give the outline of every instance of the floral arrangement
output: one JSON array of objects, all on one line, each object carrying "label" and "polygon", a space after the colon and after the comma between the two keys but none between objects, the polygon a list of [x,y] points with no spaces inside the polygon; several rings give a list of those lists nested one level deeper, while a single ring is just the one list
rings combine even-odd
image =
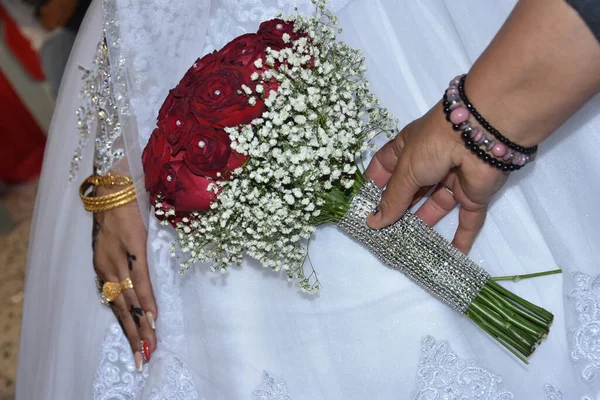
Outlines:
[{"label": "floral arrangement", "polygon": [[305,291],[315,293],[320,287],[315,271],[305,274],[308,241],[319,225],[335,222],[349,235],[365,245],[386,264],[405,273],[443,301],[465,314],[523,360],[548,333],[552,314],[523,300],[491,280],[489,275],[409,212],[391,227],[376,231],[368,229],[365,218],[378,204],[382,191],[364,178],[357,163],[374,137],[382,133],[394,135],[397,122],[369,90],[364,59],[360,52],[337,40],[337,18],[326,9],[324,0],[313,0],[318,10],[315,17],[292,16],[263,22],[257,32],[240,36],[221,49],[197,60],[168,96],[159,112],[157,125],[143,154],[146,183],[157,218],[176,229],[178,240],[174,247],[188,257],[182,261],[182,272],[197,262],[210,262],[214,271],[226,271],[230,265],[241,265],[244,254],[253,257],[265,267],[283,271]]}]

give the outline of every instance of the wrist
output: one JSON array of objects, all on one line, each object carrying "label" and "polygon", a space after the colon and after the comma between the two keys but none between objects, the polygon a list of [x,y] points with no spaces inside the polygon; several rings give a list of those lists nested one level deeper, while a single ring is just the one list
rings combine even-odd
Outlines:
[{"label": "wrist", "polygon": [[464,90],[472,104],[488,123],[510,141],[526,148],[536,146],[552,133],[551,128],[539,121],[543,121],[542,116],[537,114],[531,105],[543,101],[543,99],[536,99],[532,93],[526,93],[525,89],[512,86],[499,79],[493,84],[486,84],[477,73],[473,77],[470,73],[465,81]]},{"label": "wrist", "polygon": [[460,133],[460,137],[467,149],[477,156],[484,162],[493,167],[506,172],[516,171],[534,159],[537,151],[537,146],[525,147],[514,142],[507,138],[489,123],[472,104],[465,91],[465,75],[455,77],[450,83],[448,88],[444,93],[442,105],[447,121],[451,123],[454,130]]}]

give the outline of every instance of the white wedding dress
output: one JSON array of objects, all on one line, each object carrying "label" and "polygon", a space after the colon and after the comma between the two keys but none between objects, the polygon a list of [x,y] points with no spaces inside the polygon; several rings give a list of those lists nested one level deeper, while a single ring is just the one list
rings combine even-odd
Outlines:
[{"label": "white wedding dress", "polygon": [[[505,285],[525,298],[555,313],[556,318],[549,337],[524,366],[466,318],[437,300],[396,271],[385,267],[360,245],[345,237],[335,226],[320,228],[311,245],[311,257],[323,286],[318,296],[303,295],[281,275],[264,269],[251,260],[224,275],[212,273],[202,265],[180,276],[177,261],[169,256],[173,231],[148,218],[148,260],[159,312],[157,323],[158,348],[142,373],[136,373],[128,344],[109,309],[102,306],[95,288],[91,246],[91,216],[82,209],[76,187],[92,170],[93,145],[86,148],[72,184],[68,183],[71,155],[79,140],[76,111],[81,104],[81,73],[77,66],[91,67],[104,29],[110,48],[116,99],[121,102],[126,146],[132,173],[139,175],[139,152],[151,132],[162,100],[196,58],[243,33],[255,31],[260,21],[271,18],[278,10],[289,14],[297,4],[302,12],[312,12],[309,0],[105,0],[96,0],[91,6],[71,56],[53,119],[36,209],[27,276],[25,308],[17,386],[17,400],[54,399],[179,399],[347,400],[382,399],[535,399],[571,400],[600,398],[600,206],[600,97],[592,100],[550,139],[541,145],[538,160],[514,176],[496,198],[470,256],[495,276],[520,274],[562,267],[566,273]],[[365,52],[372,88],[403,125],[420,116],[439,100],[450,78],[467,70],[502,24],[514,4],[512,0],[353,0],[332,2],[343,29],[342,39]],[[456,210],[435,228],[449,238],[458,222]]]}]

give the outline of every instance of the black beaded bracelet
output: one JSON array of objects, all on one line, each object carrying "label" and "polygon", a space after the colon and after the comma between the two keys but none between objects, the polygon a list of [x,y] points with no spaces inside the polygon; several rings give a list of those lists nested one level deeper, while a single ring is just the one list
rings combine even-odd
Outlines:
[{"label": "black beaded bracelet", "polygon": [[[521,166],[512,164],[506,163],[493,157],[484,150],[480,148],[478,144],[473,141],[469,134],[472,129],[470,125],[464,128],[457,124],[453,124],[452,127],[455,131],[462,131],[461,136],[466,148],[468,149],[479,158],[491,166],[506,172],[510,172],[521,169]],[[445,93],[442,100],[443,102],[444,110],[447,120],[449,120],[450,109],[448,109],[449,103]]]},{"label": "black beaded bracelet", "polygon": [[483,128],[491,134],[498,140],[513,150],[527,155],[534,154],[537,150],[537,146],[529,147],[527,148],[514,143],[504,136],[487,121],[477,110],[469,100],[464,90],[464,85],[467,75],[463,75],[460,80],[459,84],[457,86],[460,97],[466,107]]}]

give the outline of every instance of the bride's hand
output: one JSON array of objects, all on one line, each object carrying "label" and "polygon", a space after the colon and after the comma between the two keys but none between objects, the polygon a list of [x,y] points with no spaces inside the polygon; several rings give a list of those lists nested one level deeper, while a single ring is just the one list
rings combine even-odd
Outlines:
[{"label": "bride's hand", "polygon": [[[140,370],[144,361],[149,361],[150,355],[156,348],[156,338],[154,328],[154,322],[157,316],[157,308],[153,293],[149,275],[146,254],[147,233],[136,201],[126,205],[106,212],[94,214],[94,219],[92,240],[94,268],[101,281],[108,282],[121,282],[127,278],[131,278],[134,288],[123,291],[121,295],[110,304],[111,308],[129,341],[138,370]],[[98,197],[109,193],[108,189],[98,188]],[[150,350],[144,355],[144,340]]]},{"label": "bride's hand", "polygon": [[488,204],[492,195],[500,189],[507,179],[507,175],[481,161],[465,147],[458,132],[453,131],[450,123],[446,121],[441,104],[437,104],[425,115],[406,126],[397,137],[389,142],[376,153],[365,174],[381,187],[387,186],[385,190],[377,213],[368,217],[368,225],[376,230],[396,222],[408,208],[419,200],[431,187],[436,186],[432,193],[416,213],[428,225],[433,226],[459,203],[461,208],[459,214],[459,223],[452,244],[464,253],[469,251],[485,220]]}]

